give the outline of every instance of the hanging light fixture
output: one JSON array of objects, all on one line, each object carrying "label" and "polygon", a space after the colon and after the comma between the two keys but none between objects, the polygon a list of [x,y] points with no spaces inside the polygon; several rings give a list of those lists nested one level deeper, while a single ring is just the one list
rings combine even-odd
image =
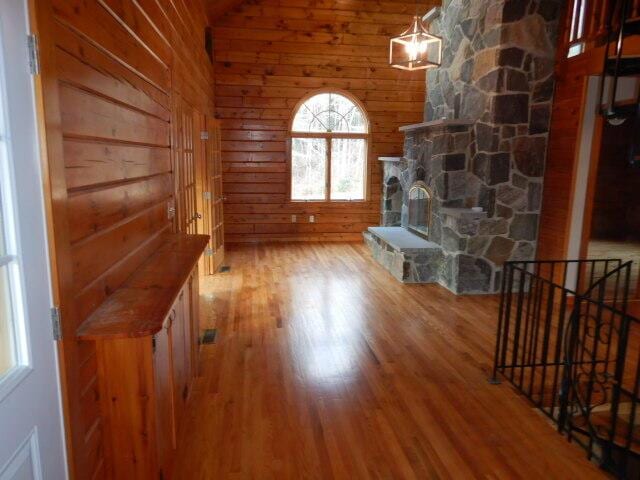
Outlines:
[{"label": "hanging light fixture", "polygon": [[398,36],[391,38],[390,43],[390,52],[389,62],[392,67],[410,71],[438,67],[441,63],[442,38],[430,33],[424,25],[420,16],[415,14],[410,28]]}]

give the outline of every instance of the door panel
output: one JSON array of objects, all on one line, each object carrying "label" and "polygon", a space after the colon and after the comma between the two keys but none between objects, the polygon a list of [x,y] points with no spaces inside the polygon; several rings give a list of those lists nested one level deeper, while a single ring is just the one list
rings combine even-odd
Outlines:
[{"label": "door panel", "polygon": [[0,295],[1,335],[10,347],[10,355],[5,355],[0,375],[0,479],[29,478],[63,479],[66,475],[56,351],[51,331],[50,312],[52,301],[44,204],[43,180],[40,161],[33,79],[30,74],[27,58],[28,15],[25,0],[8,0],[0,3],[0,237],[0,263],[5,270],[1,287],[4,293]]},{"label": "door panel", "polygon": [[0,470],[0,480],[24,480],[39,479],[41,474],[38,468],[37,461],[39,457],[37,435],[37,431],[34,430],[22,444],[2,470]]}]

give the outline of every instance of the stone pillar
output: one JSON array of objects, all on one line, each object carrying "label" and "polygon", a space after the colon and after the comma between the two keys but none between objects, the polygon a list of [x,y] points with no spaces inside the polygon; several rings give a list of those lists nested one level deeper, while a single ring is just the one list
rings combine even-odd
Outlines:
[{"label": "stone pillar", "polygon": [[431,27],[443,37],[443,62],[441,68],[429,70],[425,114],[426,121],[444,118],[473,121],[472,136],[468,151],[468,170],[466,203],[482,206],[487,213],[474,240],[473,253],[464,263],[476,264],[478,259],[489,262],[492,270],[492,291],[499,290],[502,264],[508,260],[533,260],[535,255],[554,81],[553,72],[560,0],[444,0],[440,17]]}]

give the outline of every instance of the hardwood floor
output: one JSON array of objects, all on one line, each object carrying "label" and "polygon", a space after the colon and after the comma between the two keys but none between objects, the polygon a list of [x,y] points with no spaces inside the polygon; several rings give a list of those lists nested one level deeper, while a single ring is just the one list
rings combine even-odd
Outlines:
[{"label": "hardwood floor", "polygon": [[630,294],[631,298],[640,299],[640,242],[636,240],[624,241],[592,239],[589,243],[588,248],[588,258],[620,258],[625,262],[629,261],[633,262],[630,279]]},{"label": "hardwood floor", "polygon": [[495,297],[457,297],[438,286],[405,286],[396,281],[372,260],[362,244],[264,244],[228,247],[227,262],[232,272],[209,277],[202,285],[202,327],[217,327],[216,343],[202,347],[200,377],[196,382],[175,466],[175,479],[291,479],[314,478],[456,479],[479,478],[504,479],[561,479],[608,478],[585,458],[583,451],[560,436],[536,411],[507,384],[496,386],[487,383],[493,353],[497,302]]}]

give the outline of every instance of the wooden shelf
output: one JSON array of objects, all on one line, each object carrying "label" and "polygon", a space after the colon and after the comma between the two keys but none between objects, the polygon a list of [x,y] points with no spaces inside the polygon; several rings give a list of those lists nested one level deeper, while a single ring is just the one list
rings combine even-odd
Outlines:
[{"label": "wooden shelf", "polygon": [[84,322],[80,326],[77,332],[78,338],[82,340],[100,340],[118,338],[133,338],[154,335],[161,329],[163,322],[180,291],[192,271],[209,240],[207,235],[173,235],[167,235],[164,242],[154,254]]}]

